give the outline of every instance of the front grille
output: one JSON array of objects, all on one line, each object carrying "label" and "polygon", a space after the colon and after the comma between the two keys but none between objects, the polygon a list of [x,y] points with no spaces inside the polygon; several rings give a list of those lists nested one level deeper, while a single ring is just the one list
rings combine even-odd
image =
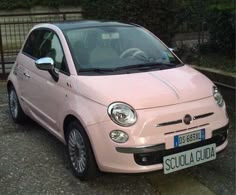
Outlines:
[{"label": "front grille", "polygon": [[194,116],[193,120],[198,120],[196,119],[204,118],[210,116],[214,114],[215,113],[211,112],[209,113],[208,113],[200,115]]},{"label": "front grille", "polygon": [[[160,127],[172,125],[177,124],[183,123],[183,120],[181,119],[177,119],[177,120],[165,122],[157,124],[156,127]],[[196,120],[208,117],[214,114],[213,112],[209,112],[211,113],[207,113],[199,115],[193,116],[193,119],[191,120]]]},{"label": "front grille", "polygon": [[[213,132],[213,137],[209,139],[199,142],[184,146],[176,148],[172,148],[172,149],[158,151],[154,152],[144,153],[134,154],[134,158],[135,162],[139,165],[143,165],[144,166],[158,164],[163,163],[163,157],[166,156],[178,153],[196,148],[211,144],[215,143],[216,145],[217,146],[218,146],[224,143],[227,138],[227,134],[228,126],[227,126]],[[221,132],[216,134],[214,137],[214,132]]]}]

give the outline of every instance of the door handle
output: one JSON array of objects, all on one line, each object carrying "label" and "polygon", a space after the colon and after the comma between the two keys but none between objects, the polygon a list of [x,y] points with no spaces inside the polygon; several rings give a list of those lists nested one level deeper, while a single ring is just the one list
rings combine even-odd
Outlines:
[{"label": "door handle", "polygon": [[24,72],[25,79],[26,78],[30,78],[30,75],[29,74]]}]

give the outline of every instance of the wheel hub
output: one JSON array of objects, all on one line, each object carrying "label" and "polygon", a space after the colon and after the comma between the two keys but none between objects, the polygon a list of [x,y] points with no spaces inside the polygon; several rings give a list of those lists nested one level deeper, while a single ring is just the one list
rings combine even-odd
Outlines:
[{"label": "wheel hub", "polygon": [[76,170],[77,171],[81,173],[85,171],[87,161],[86,158],[86,152],[85,148],[84,141],[81,135],[78,131],[79,130],[73,129],[70,134],[69,137],[68,143],[69,153],[72,164]]}]

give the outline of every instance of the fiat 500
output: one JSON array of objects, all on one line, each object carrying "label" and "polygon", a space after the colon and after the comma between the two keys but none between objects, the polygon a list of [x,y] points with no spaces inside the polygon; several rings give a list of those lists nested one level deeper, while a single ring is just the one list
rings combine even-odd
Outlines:
[{"label": "fiat 500", "polygon": [[82,180],[90,179],[95,176],[98,171],[128,173],[146,172],[163,169],[166,174],[216,159],[217,153],[225,148],[227,144],[228,122],[229,122],[224,101],[216,86],[207,78],[196,70],[185,64],[159,39],[149,31],[139,25],[114,22],[88,21],[81,21],[68,23],[40,24],[32,28],[16,59],[15,63],[8,78],[7,86],[8,90],[10,112],[14,121],[21,124],[27,116],[33,119],[67,145],[70,162],[74,174]]}]

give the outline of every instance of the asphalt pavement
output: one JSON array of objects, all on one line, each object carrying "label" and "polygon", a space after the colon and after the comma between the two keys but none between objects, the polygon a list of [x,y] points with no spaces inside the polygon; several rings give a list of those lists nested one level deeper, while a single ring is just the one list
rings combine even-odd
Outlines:
[{"label": "asphalt pavement", "polygon": [[229,136],[229,145],[224,151],[217,155],[217,159],[213,161],[194,167],[166,175],[161,171],[142,174],[119,174],[103,173],[93,181],[87,182],[82,182],[74,177],[70,168],[65,146],[43,128],[30,120],[23,125],[16,125],[10,117],[7,103],[6,86],[6,82],[0,82],[0,194],[72,194],[149,194],[181,194],[185,195],[194,194],[230,194],[235,194],[235,150],[236,143],[235,134],[235,112],[230,111],[231,125]]}]

